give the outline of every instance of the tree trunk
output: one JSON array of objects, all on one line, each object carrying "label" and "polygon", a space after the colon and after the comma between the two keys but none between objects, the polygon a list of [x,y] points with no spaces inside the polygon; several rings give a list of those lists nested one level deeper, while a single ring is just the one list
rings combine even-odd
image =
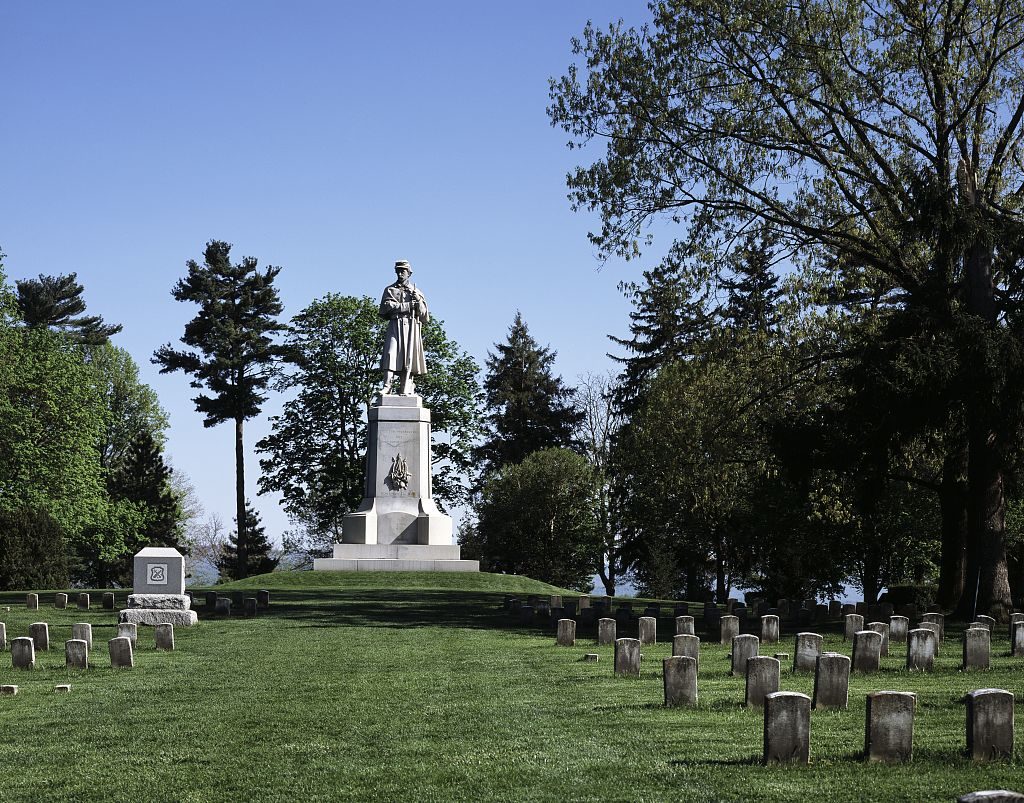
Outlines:
[{"label": "tree trunk", "polygon": [[243,432],[244,420],[239,416],[235,421],[235,457],[236,479],[236,497],[237,549],[236,553],[237,561],[236,575],[238,580],[247,577],[248,562],[247,537],[247,518],[245,512],[244,452],[243,447]]},{"label": "tree trunk", "polygon": [[868,604],[873,604],[877,602],[880,587],[881,561],[878,555],[872,548],[865,553],[861,577],[864,601]]},{"label": "tree trunk", "polygon": [[726,572],[725,561],[723,556],[724,550],[723,538],[716,538],[715,566],[716,578],[716,598],[719,603],[724,603],[728,597],[728,588],[726,582]]},{"label": "tree trunk", "polygon": [[968,515],[967,507],[968,497],[967,483],[964,478],[967,468],[967,448],[960,446],[948,454],[944,461],[942,476],[938,491],[941,520],[941,542],[940,574],[937,601],[943,610],[952,611],[958,608],[963,597],[966,583]]},{"label": "tree trunk", "polygon": [[[985,342],[969,344],[963,358],[972,360],[980,375],[967,406],[969,442],[968,447],[968,571],[965,597],[972,601],[969,621],[982,612],[1000,621],[1007,621],[1012,607],[1006,561],[1005,536],[1005,501],[1002,466],[998,449],[999,435],[992,424],[999,420],[994,389],[987,387],[983,372],[991,347],[985,332]],[[969,250],[965,260],[965,277],[968,310],[983,321],[987,329],[994,331],[997,325],[994,285],[991,268],[992,249],[979,238]]]},{"label": "tree trunk", "polygon": [[[1012,606],[1006,558],[1005,537],[1005,501],[1003,475],[995,445],[996,435],[988,426],[976,425],[970,437],[969,476],[969,540],[967,584],[965,596],[970,602],[970,621],[980,613],[992,616],[1001,622],[1008,621]],[[968,613],[966,605],[961,605],[962,613]]]},{"label": "tree trunk", "polygon": [[608,549],[602,556],[598,569],[598,575],[605,589],[605,594],[610,597],[615,595],[616,576],[615,565],[616,557],[614,549]]}]

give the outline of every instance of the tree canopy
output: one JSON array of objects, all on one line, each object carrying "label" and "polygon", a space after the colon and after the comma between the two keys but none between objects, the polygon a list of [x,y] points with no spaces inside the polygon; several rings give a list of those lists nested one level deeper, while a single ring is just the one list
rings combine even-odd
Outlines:
[{"label": "tree canopy", "polygon": [[[886,316],[873,342],[928,355],[894,400],[905,406],[925,388],[962,412],[967,455],[968,588],[978,587],[977,609],[1005,617],[1010,601],[1005,552],[1005,485],[1012,480],[1021,443],[1020,265],[1023,248],[1024,163],[1021,158],[1024,110],[1024,6],[1019,2],[880,3],[759,0],[668,0],[650,5],[654,21],[643,29],[588,27],[573,49],[582,62],[552,82],[550,116],[580,147],[597,138],[605,143],[604,155],[571,173],[568,180],[573,205],[598,211],[603,225],[591,236],[602,254],[639,255],[647,222],[660,215],[680,225],[670,256],[690,255],[723,265],[752,227],[770,231],[776,255],[801,270],[813,303],[861,305]],[[937,427],[934,404],[919,417],[919,430]]]}]

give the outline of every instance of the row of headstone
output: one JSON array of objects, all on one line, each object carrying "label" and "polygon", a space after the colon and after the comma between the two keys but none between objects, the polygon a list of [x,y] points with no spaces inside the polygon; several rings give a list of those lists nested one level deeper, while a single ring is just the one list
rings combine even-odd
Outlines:
[{"label": "row of headstone", "polygon": [[205,597],[206,608],[218,616],[230,616],[233,602],[242,608],[243,615],[247,617],[255,617],[260,609],[268,608],[270,604],[270,590],[259,590],[255,597],[246,597],[240,592],[235,592],[233,597],[224,596],[215,591],[206,592]]},{"label": "row of headstone", "polygon": [[[10,645],[11,665],[14,669],[34,669],[36,664],[36,652],[47,652],[50,647],[49,625],[45,622],[34,622],[29,628],[29,635],[11,639]],[[87,622],[80,622],[71,626],[71,638],[65,641],[65,657],[69,669],[84,669],[88,667],[89,652],[92,648],[92,625]],[[154,639],[157,649],[174,650],[174,625],[165,622],[154,626]],[[114,641],[121,638],[127,639],[133,648],[138,644],[138,627],[133,623],[124,622],[118,625],[118,636]],[[6,625],[0,624],[0,637],[5,647],[7,639]],[[123,651],[120,647],[112,648],[120,655]],[[112,650],[112,662],[115,654]]]},{"label": "row of headstone", "polygon": [[[42,623],[42,628],[30,628],[31,636],[14,638],[11,643],[12,668],[30,670],[35,668],[35,651],[46,651],[50,648],[46,623]],[[137,626],[133,623],[120,623],[118,627],[117,636],[108,642],[108,651],[112,668],[130,668],[134,666],[134,651],[137,646]],[[68,669],[87,669],[89,656],[93,646],[91,624],[80,623],[73,626],[72,639],[65,641],[65,662]],[[174,651],[174,629],[171,623],[159,623],[154,628],[155,647],[159,650]]]},{"label": "row of headstone", "polygon": [[[765,707],[764,762],[769,763],[780,761],[806,763],[809,757],[810,709],[848,708],[849,674],[856,661],[837,653],[824,653],[816,657],[813,699],[797,692],[779,692],[781,663],[777,658],[757,655],[757,637],[740,635],[733,642],[733,674],[737,674],[738,660],[744,663],[746,707]],[[916,693],[879,690],[867,695],[864,757],[873,762],[902,762],[911,760]],[[1012,756],[1013,746],[1013,693],[1004,690],[982,688],[967,695],[967,744],[970,758],[981,760]],[[666,706],[695,705],[698,699],[699,639],[691,634],[678,634],[674,640],[672,657],[663,660],[664,701]],[[641,660],[639,639],[617,639],[615,643],[614,674],[639,677]],[[857,636],[880,640],[880,634],[862,630]]]},{"label": "row of headstone", "polygon": [[[851,636],[853,643],[853,670],[863,672],[876,672],[880,667],[880,658],[889,652],[884,623],[872,623],[875,629],[855,631]],[[919,628],[908,632],[906,668],[910,670],[932,671],[938,651],[938,637],[934,628]],[[796,634],[793,671],[811,671],[815,669],[817,657],[822,654],[823,637],[819,634],[806,632]],[[964,667],[969,668],[987,666],[987,657],[982,659],[982,643],[986,656],[988,652],[988,641],[982,641],[982,636],[973,633],[965,636]]]},{"label": "row of headstone", "polygon": [[[914,718],[916,706],[916,694],[910,692],[878,691],[867,694],[864,751],[864,759],[870,762],[907,762],[912,759]],[[763,763],[808,763],[810,752],[810,714],[812,699],[801,693],[775,691],[764,696],[764,732]],[[1014,695],[1009,691],[998,689],[979,689],[967,694],[966,740],[968,756],[973,760],[980,761],[1012,757],[1014,738],[1013,711]]]},{"label": "row of headstone", "polygon": [[[77,595],[77,607],[81,610],[89,610],[91,603],[91,595],[87,592],[82,592]],[[56,594],[54,598],[54,607],[57,609],[67,609],[69,601],[69,594],[61,592]],[[26,596],[26,608],[29,610],[39,610],[39,595],[36,593],[28,593]],[[103,595],[103,607],[107,609],[108,597],[109,599],[109,607],[113,608],[114,595],[108,592]]]}]

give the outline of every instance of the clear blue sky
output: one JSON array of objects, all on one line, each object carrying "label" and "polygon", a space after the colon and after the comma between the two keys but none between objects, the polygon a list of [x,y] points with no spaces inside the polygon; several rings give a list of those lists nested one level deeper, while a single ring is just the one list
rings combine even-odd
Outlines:
[{"label": "clear blue sky", "polygon": [[[126,327],[113,341],[131,352],[171,417],[168,451],[175,467],[189,475],[204,506],[230,523],[234,511],[232,431],[228,425],[204,431],[185,375],[159,376],[148,359],[160,344],[177,341],[196,308],[173,301],[169,290],[210,238],[234,242],[234,255],[284,267],[278,279],[287,318],[326,292],[378,296],[399,257],[412,261],[416,280],[450,334],[482,363],[491,344],[503,339],[518,308],[536,338],[559,352],[555,368],[571,384],[579,373],[609,369],[607,334],[626,331],[628,306],[615,286],[651,262],[598,265],[585,235],[596,221],[570,211],[563,177],[579,156],[565,149],[566,134],[550,127],[546,115],[548,77],[561,75],[571,61],[570,40],[589,20],[642,22],[649,16],[644,3],[566,0],[507,3],[451,2],[147,2],[77,1],[0,4],[0,242],[10,279],[77,271],[90,311]],[[256,496],[257,460],[251,449],[280,402],[274,398],[248,427],[247,489],[276,540],[288,523],[272,498]]]}]

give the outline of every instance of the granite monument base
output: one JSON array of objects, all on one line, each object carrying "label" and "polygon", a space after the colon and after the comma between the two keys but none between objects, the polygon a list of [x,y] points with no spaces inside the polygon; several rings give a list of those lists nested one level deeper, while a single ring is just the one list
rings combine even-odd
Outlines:
[{"label": "granite monument base", "polygon": [[129,608],[121,611],[118,619],[119,623],[132,623],[153,626],[163,623],[169,623],[177,626],[188,627],[198,624],[197,612],[191,610],[191,600],[186,594],[161,594],[147,593],[145,594],[133,594],[128,597]]},{"label": "granite monument base", "polygon": [[369,544],[335,544],[333,558],[323,558],[314,560],[314,570],[321,571],[426,571],[449,572],[479,572],[479,561],[460,559],[460,547],[456,545]]},{"label": "granite monument base", "polygon": [[452,542],[452,519],[437,508],[431,494],[430,437],[431,415],[419,396],[383,394],[368,411],[368,455],[363,500],[358,510],[345,516],[342,523],[342,543],[335,544],[332,558],[315,559],[314,571],[406,571],[479,572],[479,561],[460,560],[460,547]]},{"label": "granite monument base", "polygon": [[152,626],[163,623],[169,623],[179,627],[189,627],[198,624],[198,617],[195,611],[190,610],[129,608],[121,611],[118,619],[119,623],[131,623]]}]

